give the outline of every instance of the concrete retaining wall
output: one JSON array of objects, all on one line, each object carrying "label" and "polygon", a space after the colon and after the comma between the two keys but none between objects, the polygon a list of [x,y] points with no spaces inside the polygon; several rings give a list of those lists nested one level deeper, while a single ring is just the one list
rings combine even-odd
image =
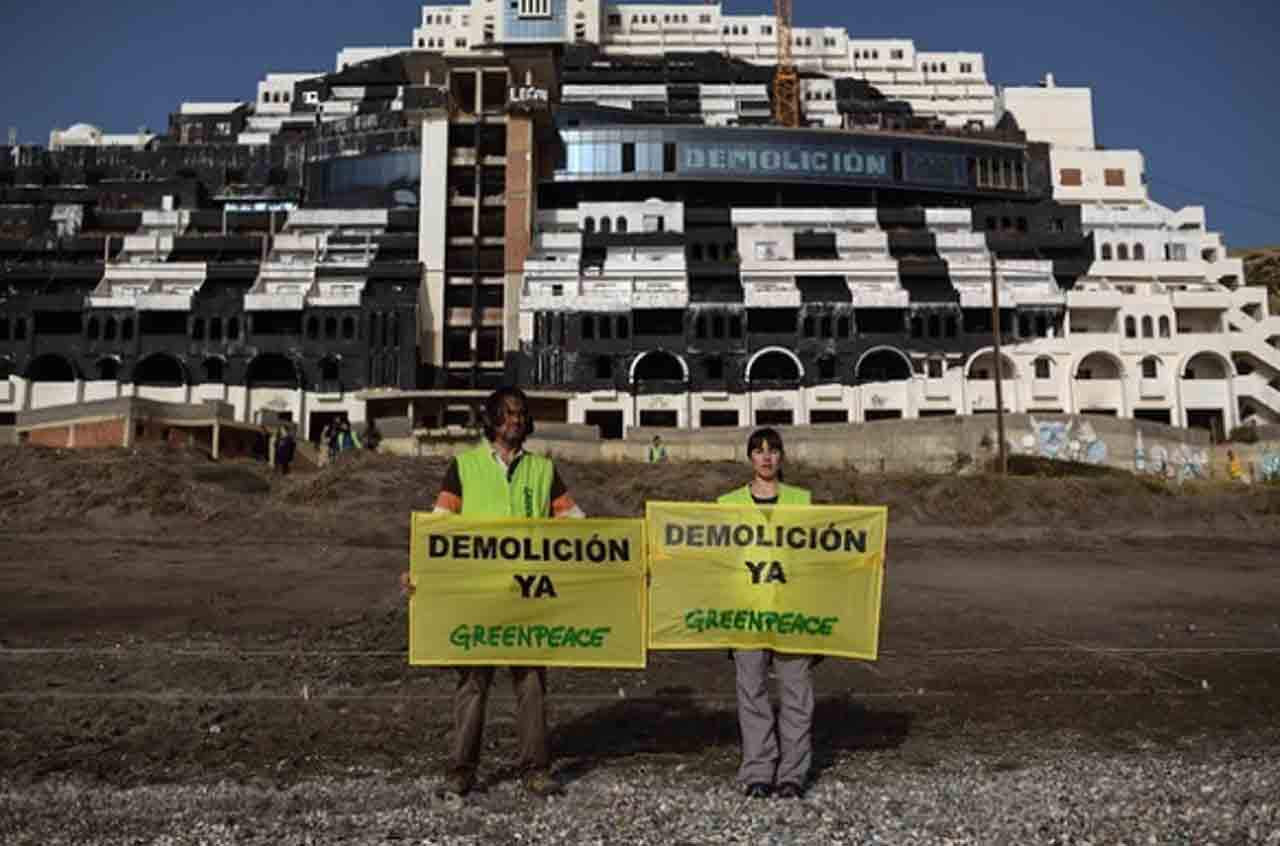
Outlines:
[{"label": "concrete retaining wall", "polygon": [[[790,458],[810,465],[852,467],[864,472],[955,472],[971,468],[995,456],[997,440],[995,416],[983,415],[818,426],[778,427]],[[1208,432],[1100,415],[1006,415],[1006,438],[1011,454],[1031,454],[1133,470],[1211,476],[1218,463]],[[567,424],[546,424],[529,443],[530,450],[572,460],[644,462],[653,436],[661,436],[671,461],[746,461],[746,441],[752,428],[657,429],[633,428],[625,440],[601,440],[593,427]],[[428,435],[422,439],[389,439],[383,442],[383,450],[400,454],[450,456],[476,443],[475,434],[460,432]]]}]

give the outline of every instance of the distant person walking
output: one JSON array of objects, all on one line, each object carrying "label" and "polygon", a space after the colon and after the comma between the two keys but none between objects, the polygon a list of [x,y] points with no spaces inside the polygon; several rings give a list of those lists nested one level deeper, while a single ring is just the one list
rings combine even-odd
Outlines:
[{"label": "distant person walking", "polygon": [[668,457],[668,452],[660,436],[655,435],[648,449],[647,459],[648,463],[663,463],[667,461]]},{"label": "distant person walking", "polygon": [[325,425],[320,437],[320,446],[326,458],[326,464],[331,465],[336,461],[337,453],[337,427],[335,423],[331,421]]},{"label": "distant person walking", "polygon": [[365,448],[372,452],[376,452],[382,440],[382,434],[379,429],[375,420],[371,420],[368,425],[365,432],[364,443]]},{"label": "distant person walking", "polygon": [[1227,453],[1228,465],[1228,476],[1230,481],[1236,482],[1244,480],[1244,472],[1242,463],[1238,455],[1233,450],[1228,449]]},{"label": "distant person walking", "polygon": [[338,435],[338,448],[339,452],[345,452],[361,448],[361,442],[359,437],[353,430],[349,421],[344,420],[339,424]]},{"label": "distant person walking", "polygon": [[287,427],[281,427],[277,438],[275,450],[275,462],[276,468],[281,475],[288,475],[293,460],[296,452],[296,440],[292,430]]}]

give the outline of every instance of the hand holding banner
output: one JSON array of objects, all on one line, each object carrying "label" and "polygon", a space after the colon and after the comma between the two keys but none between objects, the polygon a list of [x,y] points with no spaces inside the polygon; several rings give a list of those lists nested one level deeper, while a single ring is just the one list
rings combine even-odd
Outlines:
[{"label": "hand holding banner", "polygon": [[646,511],[651,574],[649,645],[652,649],[765,648],[785,653],[816,654],[875,660],[877,653],[888,509],[881,507],[723,505],[649,502]]},{"label": "hand holding banner", "polygon": [[410,604],[410,663],[417,665],[512,665],[644,668],[645,561],[643,520],[576,520],[480,519],[438,514],[412,514],[410,576],[415,589]]}]

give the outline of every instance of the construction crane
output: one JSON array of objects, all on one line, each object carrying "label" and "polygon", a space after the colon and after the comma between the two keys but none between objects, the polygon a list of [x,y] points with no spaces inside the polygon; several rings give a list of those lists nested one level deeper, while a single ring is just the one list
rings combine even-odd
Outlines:
[{"label": "construction crane", "polygon": [[801,124],[801,113],[799,80],[793,57],[792,0],[775,0],[777,43],[777,63],[775,77],[773,83],[773,104],[774,120],[779,126],[798,128]]}]

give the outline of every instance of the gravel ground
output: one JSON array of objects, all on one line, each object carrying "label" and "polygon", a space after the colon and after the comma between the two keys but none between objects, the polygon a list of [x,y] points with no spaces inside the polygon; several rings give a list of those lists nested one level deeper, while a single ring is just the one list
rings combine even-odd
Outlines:
[{"label": "gravel ground", "polygon": [[314,780],[281,789],[267,785],[153,786],[125,790],[71,783],[45,783],[17,791],[0,788],[0,841],[11,846],[89,846],[123,844],[174,846],[232,844],[486,844],[491,843],[626,844],[1100,844],[1280,844],[1280,764],[1270,750],[1219,750],[1208,754],[1146,753],[1135,755],[1066,754],[995,763],[962,755],[931,761],[912,761],[894,753],[872,753],[834,762],[803,800],[745,800],[722,777],[675,761],[599,768],[571,781],[563,798],[534,801],[512,780],[500,781],[463,801],[434,798],[435,778],[396,782],[374,773],[340,780]]}]

